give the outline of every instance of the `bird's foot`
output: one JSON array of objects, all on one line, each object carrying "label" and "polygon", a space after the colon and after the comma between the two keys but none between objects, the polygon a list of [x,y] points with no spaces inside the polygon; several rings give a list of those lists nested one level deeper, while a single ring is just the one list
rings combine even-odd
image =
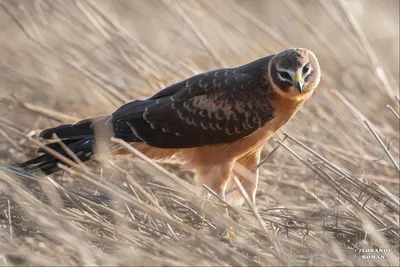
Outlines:
[{"label": "bird's foot", "polygon": [[229,243],[234,240],[236,235],[233,227],[229,227],[228,229],[219,227],[214,231],[216,237],[221,241],[227,243]]},{"label": "bird's foot", "polygon": [[236,235],[235,236],[235,232],[232,227],[231,228],[226,230],[222,238],[223,238],[227,239],[232,240],[234,239]]}]

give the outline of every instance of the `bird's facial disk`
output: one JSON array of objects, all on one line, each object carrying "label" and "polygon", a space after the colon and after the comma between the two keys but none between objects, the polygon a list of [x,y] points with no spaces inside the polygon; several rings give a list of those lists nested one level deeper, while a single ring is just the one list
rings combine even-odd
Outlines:
[{"label": "bird's facial disk", "polygon": [[306,63],[296,70],[277,68],[277,77],[283,82],[289,84],[295,88],[296,88],[299,93],[302,93],[305,80],[312,70],[310,62],[306,62]]},{"label": "bird's facial disk", "polygon": [[310,92],[318,85],[320,78],[320,71],[317,59],[313,53],[306,49],[289,49],[277,54],[271,62],[270,70],[269,74],[274,86],[279,92],[282,95],[292,98],[300,97]]}]

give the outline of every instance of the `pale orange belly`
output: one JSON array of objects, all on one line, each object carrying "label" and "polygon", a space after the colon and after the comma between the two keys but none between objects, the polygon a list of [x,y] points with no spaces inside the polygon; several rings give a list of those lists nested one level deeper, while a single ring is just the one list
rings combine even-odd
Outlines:
[{"label": "pale orange belly", "polygon": [[264,145],[274,134],[284,122],[273,121],[269,123],[255,132],[251,135],[247,137],[228,144],[222,144],[204,147],[181,150],[179,156],[191,166],[208,165],[216,165],[231,161],[235,161],[245,155],[255,151]]},{"label": "pale orange belly", "polygon": [[258,149],[266,143],[287,120],[276,118],[271,121],[248,137],[236,141],[232,143],[207,146],[195,148],[177,149],[164,149],[151,147],[143,143],[134,143],[131,145],[152,159],[161,159],[168,158],[175,155],[184,162],[186,163],[188,168],[196,168],[196,166],[218,165],[225,163],[223,162],[235,161],[245,155]]}]

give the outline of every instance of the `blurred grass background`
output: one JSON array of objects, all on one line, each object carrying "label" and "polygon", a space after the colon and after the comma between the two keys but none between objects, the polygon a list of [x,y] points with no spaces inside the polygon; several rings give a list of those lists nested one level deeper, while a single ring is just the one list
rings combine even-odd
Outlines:
[{"label": "blurred grass background", "polygon": [[[264,228],[247,206],[237,210],[239,219],[228,222],[237,226],[237,238],[229,244],[221,242],[212,229],[228,224],[222,218],[222,204],[212,200],[201,203],[170,177],[172,172],[191,184],[191,172],[181,172],[178,164],[172,161],[159,163],[171,173],[166,175],[155,171],[151,164],[138,160],[108,158],[91,166],[91,173],[86,178],[79,174],[67,172],[35,182],[12,173],[4,168],[0,170],[0,223],[0,264],[66,265],[239,265],[397,265],[399,257],[399,120],[388,105],[398,114],[399,74],[399,0],[266,0],[236,1],[220,0],[183,1],[99,0],[72,1],[58,0],[0,0],[0,160],[7,164],[33,157],[37,145],[29,140],[38,130],[62,123],[111,112],[126,101],[148,97],[168,85],[198,73],[221,67],[237,66],[290,47],[305,47],[317,54],[322,70],[322,80],[318,90],[294,119],[277,134],[276,138],[281,140],[286,132],[304,145],[292,140],[284,143],[302,158],[303,163],[281,145],[262,166],[257,205]],[[356,249],[374,247],[392,249],[385,260],[363,260]],[[389,158],[367,125],[371,125],[393,158]],[[264,158],[279,144],[272,140],[265,147]]]}]

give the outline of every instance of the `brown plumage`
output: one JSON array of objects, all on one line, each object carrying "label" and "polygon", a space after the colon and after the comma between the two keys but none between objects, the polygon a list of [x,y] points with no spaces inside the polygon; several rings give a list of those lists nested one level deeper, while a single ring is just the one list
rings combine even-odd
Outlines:
[{"label": "brown plumage", "polygon": [[[254,203],[258,180],[258,171],[255,172],[255,181],[250,181],[239,173],[233,173],[233,166],[237,162],[250,171],[259,161],[262,147],[274,133],[294,116],[305,101],[310,97],[320,81],[320,69],[317,59],[313,53],[307,49],[295,48],[262,58],[245,65],[233,68],[220,69],[197,75],[167,87],[148,99],[135,101],[125,104],[109,116],[104,116],[79,122],[73,125],[63,125],[43,131],[40,136],[45,139],[51,139],[54,133],[83,161],[88,160],[93,153],[93,146],[98,135],[94,136],[95,125],[107,125],[112,127],[115,137],[123,139],[148,156],[154,159],[163,159],[175,155],[181,158],[185,163],[184,167],[195,172],[196,183],[201,193],[203,183],[225,198],[225,190],[233,185],[230,177],[234,174],[238,177]],[[19,165],[29,169],[40,169],[48,174],[57,170],[57,159],[46,153],[36,158]],[[57,142],[48,146],[64,155],[70,157]],[[230,197],[231,201],[240,205],[244,200],[237,194]]]}]

